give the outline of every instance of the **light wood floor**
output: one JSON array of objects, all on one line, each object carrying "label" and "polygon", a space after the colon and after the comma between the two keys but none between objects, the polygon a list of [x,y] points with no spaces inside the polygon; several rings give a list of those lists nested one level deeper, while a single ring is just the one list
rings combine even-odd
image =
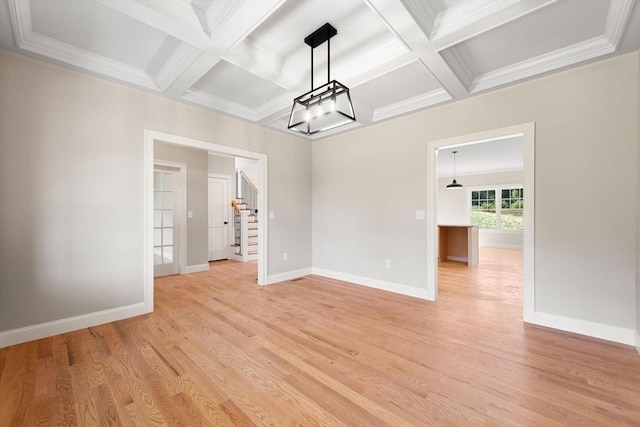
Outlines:
[{"label": "light wood floor", "polygon": [[427,425],[507,425],[530,426],[563,425],[640,426],[640,358],[633,348],[523,324],[521,320],[521,254],[511,250],[482,251],[480,265],[470,268],[454,263],[441,264],[439,301],[434,303],[314,276],[261,288],[257,287],[255,264],[243,265],[228,261],[213,263],[209,272],[156,279],[156,311],[152,314],[11,347],[0,350],[0,426],[73,425],[276,425],[416,426]]}]

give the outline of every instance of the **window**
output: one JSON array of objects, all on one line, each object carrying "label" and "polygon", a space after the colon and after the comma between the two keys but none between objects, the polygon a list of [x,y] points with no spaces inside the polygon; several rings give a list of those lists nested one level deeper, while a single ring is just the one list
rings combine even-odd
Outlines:
[{"label": "window", "polygon": [[471,223],[485,229],[524,230],[523,215],[523,187],[511,187],[505,188],[497,187],[499,188],[471,190]]}]

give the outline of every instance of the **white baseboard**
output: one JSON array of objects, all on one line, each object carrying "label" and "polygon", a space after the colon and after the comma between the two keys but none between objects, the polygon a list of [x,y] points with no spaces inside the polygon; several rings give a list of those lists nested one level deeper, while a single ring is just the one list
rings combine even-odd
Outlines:
[{"label": "white baseboard", "polygon": [[523,250],[523,246],[521,245],[498,244],[497,244],[479,244],[480,247],[492,248],[501,249],[508,249]]},{"label": "white baseboard", "polygon": [[209,265],[207,262],[206,264],[194,265],[187,266],[185,269],[185,274],[194,273],[205,271],[209,271]]},{"label": "white baseboard", "polygon": [[360,276],[312,267],[312,274],[352,283],[391,292],[423,299],[428,299],[427,293],[427,289],[419,288],[381,280]]},{"label": "white baseboard", "polygon": [[635,341],[635,346],[636,350],[640,355],[640,335],[638,331],[635,331],[634,335]]},{"label": "white baseboard", "polygon": [[447,255],[447,260],[452,261],[462,262],[466,263],[468,262],[468,258],[466,257],[448,256]]},{"label": "white baseboard", "polygon": [[141,303],[100,311],[25,327],[2,332],[0,332],[0,348],[35,340],[56,335],[128,318],[152,312],[154,310],[148,310],[145,301]]},{"label": "white baseboard", "polygon": [[634,345],[634,333],[637,341],[637,335],[634,330],[598,323],[577,319],[536,311],[534,314],[534,324],[588,336],[629,345]]},{"label": "white baseboard", "polygon": [[295,270],[268,276],[267,279],[267,285],[281,282],[298,278],[308,275],[312,274],[312,268],[302,268],[304,269]]}]

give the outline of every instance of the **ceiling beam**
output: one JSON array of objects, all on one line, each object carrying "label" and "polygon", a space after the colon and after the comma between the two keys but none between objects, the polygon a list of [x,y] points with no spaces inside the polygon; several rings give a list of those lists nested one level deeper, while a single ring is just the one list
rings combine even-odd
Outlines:
[{"label": "ceiling beam", "polygon": [[200,11],[205,15],[198,18],[199,25],[205,25],[205,28],[200,27],[203,34],[210,34],[210,43],[197,60],[180,75],[167,90],[169,95],[180,97],[223,58],[232,63],[242,62],[246,60],[241,52],[234,49],[258,26],[271,15],[283,4],[285,0],[262,0],[258,2],[233,2],[215,1],[211,3],[206,11]]},{"label": "ceiling beam", "polygon": [[388,27],[411,51],[429,70],[432,74],[452,97],[458,99],[464,98],[468,96],[468,88],[461,81],[438,52],[433,47],[427,35],[406,8],[398,8],[394,2],[390,2],[386,0],[367,0],[370,7],[384,19]]}]

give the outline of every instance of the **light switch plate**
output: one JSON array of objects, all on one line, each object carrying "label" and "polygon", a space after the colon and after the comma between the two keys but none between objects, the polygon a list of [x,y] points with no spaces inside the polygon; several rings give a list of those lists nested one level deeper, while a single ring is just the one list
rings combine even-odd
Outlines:
[{"label": "light switch plate", "polygon": [[416,213],[416,220],[425,220],[426,218],[426,214],[424,210],[417,210]]},{"label": "light switch plate", "polygon": [[187,217],[189,218],[193,218],[193,211],[188,211],[187,213]]}]

